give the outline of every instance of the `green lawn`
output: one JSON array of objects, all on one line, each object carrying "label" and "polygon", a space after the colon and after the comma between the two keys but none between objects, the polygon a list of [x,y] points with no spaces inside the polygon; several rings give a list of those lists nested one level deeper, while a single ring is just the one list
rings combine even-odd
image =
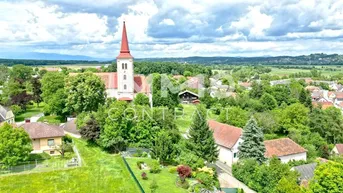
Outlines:
[{"label": "green lawn", "polygon": [[[187,129],[188,130],[192,123],[193,119],[193,117],[197,115],[196,109],[196,105],[190,104],[183,104],[183,115],[181,110],[176,113],[177,116],[175,122],[178,128],[181,133],[186,133]],[[219,117],[211,112],[213,111],[209,111],[209,115],[208,115],[207,119],[216,119]]]},{"label": "green lawn", "polygon": [[50,115],[48,116],[44,116],[38,119],[37,121],[40,122],[46,122],[50,124],[57,124],[64,123],[65,121],[65,119],[63,117],[54,115]]},{"label": "green lawn", "polygon": [[39,108],[36,103],[32,105],[28,105],[26,111],[20,114],[15,116],[15,121],[18,122],[24,121],[27,118],[29,118],[40,113],[43,113],[44,103],[40,103]]},{"label": "green lawn", "polygon": [[[149,171],[145,170],[140,170],[137,166],[137,161],[144,161],[147,165],[151,164],[153,160],[149,158],[127,158],[127,161],[134,173],[136,177],[139,181],[146,193],[150,192],[150,185],[153,179],[155,179],[158,186],[157,190],[155,191],[158,193],[185,193],[188,191],[187,190],[176,186],[175,182],[178,177],[177,173],[171,173],[169,172],[167,167],[162,169],[161,173],[155,174],[149,173]],[[142,172],[146,172],[147,174],[148,179],[144,181],[141,177]]]},{"label": "green lawn", "polygon": [[180,132],[185,133],[189,128],[191,124],[193,119],[192,118],[194,113],[196,113],[196,106],[191,104],[183,104],[183,114],[182,116],[182,111],[180,111],[176,114],[177,116],[176,120],[175,122],[177,126],[180,131]]},{"label": "green lawn", "polygon": [[98,147],[89,146],[85,141],[78,139],[74,139],[76,145],[80,153],[83,160],[83,166],[78,168],[48,172],[34,173],[0,177],[0,193],[10,193],[57,192],[90,193],[128,192],[139,193],[139,190],[127,169],[121,157],[117,155],[112,155],[103,151]]},{"label": "green lawn", "polygon": [[[67,163],[67,162],[71,160],[76,155],[72,152],[66,152],[64,157],[58,156],[50,156],[47,154],[46,158],[42,158],[42,157],[38,158],[34,158],[27,162],[23,162],[21,165],[13,166],[10,170],[10,174],[16,173],[18,174],[22,172],[34,172],[49,171],[59,169],[63,169]],[[0,175],[3,174],[9,174],[7,170],[2,170],[0,167]],[[32,154],[30,155],[35,155],[39,156],[41,154]]]}]

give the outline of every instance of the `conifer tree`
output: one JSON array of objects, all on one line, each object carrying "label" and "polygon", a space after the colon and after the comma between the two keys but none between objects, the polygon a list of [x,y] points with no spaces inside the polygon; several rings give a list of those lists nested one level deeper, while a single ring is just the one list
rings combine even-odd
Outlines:
[{"label": "conifer tree", "polygon": [[262,129],[257,126],[256,120],[252,117],[251,117],[244,128],[243,135],[242,137],[243,141],[239,147],[239,158],[242,159],[254,159],[261,163],[265,160],[264,154],[266,150],[265,147],[263,140],[264,140]]},{"label": "conifer tree", "polygon": [[193,122],[190,128],[189,133],[189,139],[187,143],[188,148],[196,155],[201,158],[209,162],[213,162],[217,160],[218,156],[218,151],[217,146],[213,137],[213,132],[209,127],[206,117],[206,110],[204,106],[200,104],[197,108],[197,109],[193,115]]}]

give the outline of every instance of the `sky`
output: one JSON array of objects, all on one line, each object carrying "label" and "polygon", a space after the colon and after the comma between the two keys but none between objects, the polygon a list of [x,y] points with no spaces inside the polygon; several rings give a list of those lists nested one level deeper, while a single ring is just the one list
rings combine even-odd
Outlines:
[{"label": "sky", "polygon": [[9,54],[17,56],[27,52],[48,53],[70,55],[81,55],[96,58],[105,58],[114,59],[119,53],[122,28],[122,21],[126,21],[129,42],[132,55],[137,58],[171,57],[208,56],[264,56],[297,55],[316,53],[334,53],[343,54],[343,0],[180,0],[51,0],[47,1],[25,0],[16,0],[6,1],[0,0],[0,57]]}]

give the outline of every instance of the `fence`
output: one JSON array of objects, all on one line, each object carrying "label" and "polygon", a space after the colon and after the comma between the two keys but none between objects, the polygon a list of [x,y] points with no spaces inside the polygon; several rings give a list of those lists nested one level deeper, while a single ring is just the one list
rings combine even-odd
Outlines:
[{"label": "fence", "polygon": [[146,193],[145,192],[143,188],[136,177],[131,169],[131,168],[127,162],[125,158],[126,157],[122,157],[123,160],[126,166],[134,180],[138,186],[142,193]]},{"label": "fence", "polygon": [[62,159],[54,157],[52,157],[49,159],[37,159],[34,161],[30,161],[18,163],[16,166],[4,167],[0,163],[0,175],[12,174],[26,172],[38,172],[51,171],[74,167],[78,166],[82,166],[82,160],[78,150],[75,145],[74,147],[73,145],[73,150],[75,154],[76,158],[68,159]]},{"label": "fence", "polygon": [[15,166],[11,166],[6,168],[3,168],[0,164],[0,175],[7,174],[19,173],[24,172],[34,172],[51,171],[60,169],[65,168],[69,160],[60,160],[56,161],[50,160],[34,160],[36,161],[32,161],[22,162]]}]

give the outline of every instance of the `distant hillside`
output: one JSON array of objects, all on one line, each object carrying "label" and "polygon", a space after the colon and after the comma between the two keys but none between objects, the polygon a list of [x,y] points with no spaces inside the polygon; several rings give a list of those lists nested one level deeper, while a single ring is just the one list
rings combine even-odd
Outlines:
[{"label": "distant hillside", "polygon": [[176,58],[151,58],[139,59],[137,60],[152,61],[167,61],[185,63],[193,63],[210,65],[213,64],[225,64],[248,65],[255,65],[259,64],[266,65],[343,65],[343,55],[334,54],[330,55],[324,54],[310,54],[312,55],[292,56],[282,56],[272,57],[268,56],[264,57],[198,57]]},{"label": "distant hillside", "polygon": [[17,54],[19,53],[14,54],[6,52],[0,52],[0,58],[10,59],[17,60],[72,60],[91,61],[102,61],[106,59],[102,59],[94,58],[90,57],[81,55],[69,55],[65,54],[47,53],[29,52],[25,53]]},{"label": "distant hillside", "polygon": [[[135,61],[169,62],[186,63],[193,64],[216,65],[284,65],[343,65],[343,55],[334,54],[330,55],[324,54],[310,54],[312,55],[290,56],[281,56],[273,57],[269,56],[259,57],[200,57],[198,56],[182,58],[136,58]],[[26,58],[24,55],[17,59],[0,59],[0,64],[11,65],[17,64],[34,65],[62,65],[85,64],[105,64],[112,63],[113,60],[98,59],[85,56],[76,56],[53,54],[42,54],[35,55],[33,54]],[[34,59],[39,58],[41,59]]]}]

